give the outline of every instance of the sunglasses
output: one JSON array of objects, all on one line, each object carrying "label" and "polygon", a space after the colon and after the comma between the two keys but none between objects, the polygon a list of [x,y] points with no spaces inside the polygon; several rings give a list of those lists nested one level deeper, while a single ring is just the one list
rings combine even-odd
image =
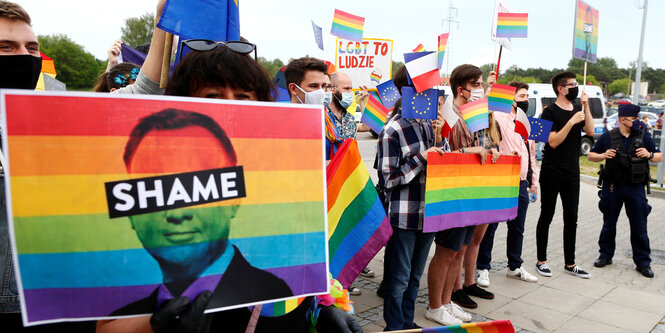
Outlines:
[{"label": "sunglasses", "polygon": [[179,51],[180,59],[182,58],[184,46],[186,46],[190,49],[196,51],[209,51],[214,49],[220,45],[224,45],[231,50],[237,53],[246,55],[254,52],[254,58],[257,62],[257,56],[256,45],[248,42],[236,41],[218,42],[210,40],[202,39],[190,39],[182,41]]}]

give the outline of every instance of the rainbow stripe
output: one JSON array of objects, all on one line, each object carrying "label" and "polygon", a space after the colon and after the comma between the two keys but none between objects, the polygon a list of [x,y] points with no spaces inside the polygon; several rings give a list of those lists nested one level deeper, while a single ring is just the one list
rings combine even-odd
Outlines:
[{"label": "rainbow stripe", "polygon": [[[200,210],[240,203],[236,217],[230,221],[230,240],[253,266],[271,272],[285,281],[296,296],[325,292],[328,284],[325,238],[325,220],[322,113],[320,109],[290,106],[283,104],[195,101],[164,97],[124,98],[101,97],[93,94],[59,95],[3,94],[6,110],[12,210],[22,289],[29,322],[66,318],[104,317],[120,307],[147,296],[162,282],[161,270],[139,241],[127,218],[109,219],[104,182],[148,176],[144,174],[128,175],[122,158],[128,135],[139,119],[160,110],[171,108],[197,112],[210,116],[223,127],[230,139],[245,173],[246,197],[234,202],[224,201],[195,207]],[[183,145],[199,146],[200,138],[191,133],[179,137]],[[183,157],[174,156],[172,160],[175,169]],[[158,173],[171,173],[168,166]],[[299,122],[284,121],[296,116]]]},{"label": "rainbow stripe", "polygon": [[491,163],[491,156],[487,156],[487,161],[481,165],[478,155],[471,154],[447,153],[443,155],[435,154],[428,154],[425,206],[424,232],[433,232],[453,228],[487,223],[508,221],[516,217],[518,201],[520,174],[520,158],[516,156],[502,155],[496,163]]},{"label": "rainbow stripe", "polygon": [[503,85],[494,83],[492,86],[488,96],[488,109],[491,111],[496,111],[500,112],[511,113],[514,97],[516,92],[516,88],[508,85]]},{"label": "rainbow stripe", "polygon": [[438,36],[438,64],[439,70],[442,66],[443,60],[444,59],[445,51],[447,46],[447,42],[449,37],[449,33],[445,33]]},{"label": "rainbow stripe", "polygon": [[488,99],[484,98],[463,105],[459,107],[470,133],[472,133],[489,127]]},{"label": "rainbow stripe", "polygon": [[362,43],[365,18],[353,15],[337,9],[335,9],[332,27],[331,34],[339,37],[345,39]]},{"label": "rainbow stripe", "polygon": [[588,5],[588,4],[581,0],[577,0],[574,31],[573,53],[573,57],[595,63],[597,54],[598,40],[599,11]]},{"label": "rainbow stripe", "polygon": [[327,169],[328,219],[330,271],[333,277],[337,279],[345,289],[349,287],[353,281],[376,254],[387,242],[390,237],[392,230],[381,201],[358,150],[357,141],[351,139],[347,139],[333,158]]},{"label": "rainbow stripe", "polygon": [[417,46],[413,49],[413,52],[426,52],[426,51],[425,47],[424,47],[421,42],[421,44],[417,44],[419,45]]},{"label": "rainbow stripe", "polygon": [[498,13],[496,36],[498,38],[526,38],[528,30],[528,13],[502,13]]},{"label": "rainbow stripe", "polygon": [[381,74],[376,72],[372,72],[370,75],[370,80],[376,84],[379,84],[380,80],[381,80],[382,76]]},{"label": "rainbow stripe", "polygon": [[499,321],[483,322],[463,324],[461,325],[439,327],[427,328],[422,328],[422,332],[427,333],[440,333],[444,332],[457,333],[514,333],[515,331],[512,323],[508,320],[501,320]]},{"label": "rainbow stripe", "polygon": [[298,307],[307,297],[301,297],[272,303],[263,304],[261,310],[261,316],[265,316],[272,317],[281,316],[290,312]]},{"label": "rainbow stripe", "polygon": [[387,117],[389,110],[383,106],[379,100],[372,95],[370,95],[367,102],[360,121],[369,126],[373,131],[377,133],[381,133]]}]

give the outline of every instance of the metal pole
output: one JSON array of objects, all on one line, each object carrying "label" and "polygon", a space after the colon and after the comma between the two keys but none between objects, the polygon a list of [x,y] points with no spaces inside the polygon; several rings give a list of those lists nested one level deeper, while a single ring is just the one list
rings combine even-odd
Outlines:
[{"label": "metal pole", "polygon": [[633,104],[639,105],[639,102],[641,90],[641,80],[642,60],[644,41],[646,24],[647,14],[647,10],[648,0],[644,0],[643,15],[642,29],[641,30],[640,45],[639,49],[637,67],[635,81],[635,89],[636,93],[633,94]]},{"label": "metal pole", "polygon": [[[664,186],[665,162],[665,160],[662,161],[658,163],[657,174],[657,180],[658,184],[662,189]],[[660,141],[660,151],[662,152],[665,148],[665,135],[662,134],[665,132],[665,126],[663,126],[660,130],[661,134]],[[655,129],[654,132],[656,131]]]}]

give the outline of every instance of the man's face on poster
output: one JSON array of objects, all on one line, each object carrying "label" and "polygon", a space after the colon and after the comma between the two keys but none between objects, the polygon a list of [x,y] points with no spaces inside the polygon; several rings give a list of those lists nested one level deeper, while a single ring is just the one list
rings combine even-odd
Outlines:
[{"label": "man's face on poster", "polygon": [[[235,217],[238,206],[226,203],[214,203],[130,216],[131,224],[144,248],[158,261],[186,265],[193,261],[199,261],[219,254],[227,247],[230,220]],[[162,173],[175,173],[229,167],[233,165],[218,139],[206,129],[199,126],[190,126],[185,128],[173,130],[152,130],[143,137],[132,158],[128,169],[130,174],[152,175]]]}]

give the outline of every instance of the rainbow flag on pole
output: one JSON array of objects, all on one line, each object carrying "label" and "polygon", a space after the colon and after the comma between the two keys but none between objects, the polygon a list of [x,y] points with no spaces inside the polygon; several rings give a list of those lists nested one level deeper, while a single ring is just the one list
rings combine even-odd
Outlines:
[{"label": "rainbow flag on pole", "polygon": [[365,109],[362,114],[361,121],[370,127],[373,131],[377,133],[381,133],[387,117],[389,110],[377,99],[372,95],[370,95],[366,105]]},{"label": "rainbow flag on pole", "polygon": [[361,158],[356,141],[348,138],[342,145],[327,167],[328,218],[330,271],[333,277],[339,281],[344,288],[348,288],[352,282],[366,266],[381,248],[386,244],[392,233],[392,229],[382,203],[379,198],[366,167]]},{"label": "rainbow flag on pole", "polygon": [[[438,327],[426,328],[421,329],[423,333],[514,333],[515,331],[512,323],[508,320],[501,320],[498,321],[470,323],[459,325]],[[413,332],[411,329],[409,332]]]},{"label": "rainbow flag on pole", "polygon": [[496,222],[502,222],[510,220],[517,216],[517,211],[521,165],[519,156],[503,155],[493,164],[489,155],[485,163],[481,165],[478,155],[474,154],[447,153],[443,155],[429,153],[428,157],[425,202],[425,209],[424,232],[433,232],[452,228]]},{"label": "rainbow flag on pole", "polygon": [[508,85],[503,85],[494,83],[492,86],[488,96],[488,109],[491,111],[496,111],[500,112],[511,113],[514,97],[516,92],[516,88],[512,86]]},{"label": "rainbow flag on pole", "polygon": [[344,39],[359,42],[363,42],[363,34],[365,18],[353,15],[337,9],[335,9],[332,27],[331,34]]},{"label": "rainbow flag on pole", "polygon": [[442,65],[449,36],[449,33],[445,33],[438,36],[438,64],[439,70],[442,66]]},{"label": "rainbow flag on pole", "polygon": [[488,102],[488,98],[484,98],[463,105],[459,107],[470,133],[472,133],[489,127],[489,123]]},{"label": "rainbow flag on pole", "polygon": [[528,13],[505,13],[499,12],[498,15],[496,34],[496,38],[526,38],[528,30]]},{"label": "rainbow flag on pole", "polygon": [[426,51],[425,47],[424,47],[421,42],[421,44],[417,44],[419,45],[415,47],[417,48],[414,48],[412,52],[426,52]]}]

